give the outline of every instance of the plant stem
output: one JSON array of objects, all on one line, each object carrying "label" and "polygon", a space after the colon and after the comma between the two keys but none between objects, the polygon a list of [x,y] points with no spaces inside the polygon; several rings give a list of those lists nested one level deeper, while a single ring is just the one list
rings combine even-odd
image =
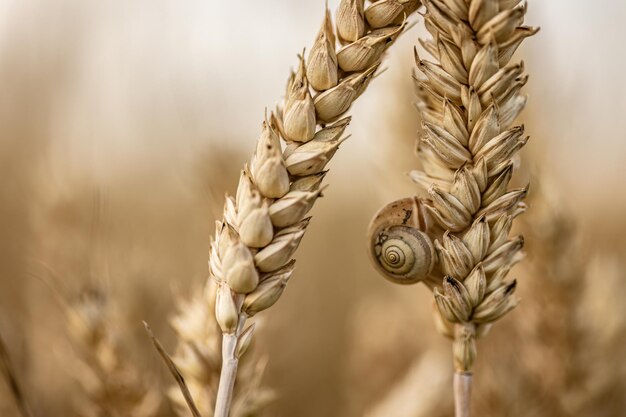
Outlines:
[{"label": "plant stem", "polygon": [[224,334],[222,341],[222,367],[220,377],[215,409],[214,417],[228,417],[232,400],[234,386],[237,373],[238,364],[238,360],[235,356],[235,351],[237,343],[237,334]]},{"label": "plant stem", "polygon": [[455,372],[453,381],[455,404],[455,417],[470,417],[470,403],[471,395],[472,373],[465,373]]},{"label": "plant stem", "polygon": [[455,373],[454,376],[453,388],[455,401],[455,417],[470,417],[470,412],[471,386],[472,380],[472,370],[476,355],[476,346],[475,342],[476,336],[476,325],[470,322],[456,324],[454,330],[453,353]]},{"label": "plant stem", "polygon": [[245,324],[248,317],[244,312],[239,315],[239,320],[237,328],[234,334],[223,334],[222,341],[222,367],[220,375],[219,383],[214,413],[213,417],[228,417],[232,401],[235,382],[237,374],[238,364],[238,358],[236,354],[238,339],[244,329]]},{"label": "plant stem", "polygon": [[26,401],[22,390],[18,382],[14,368],[10,360],[7,346],[0,333],[0,374],[2,374],[6,380],[10,388],[20,413],[24,417],[31,417],[32,415]]}]

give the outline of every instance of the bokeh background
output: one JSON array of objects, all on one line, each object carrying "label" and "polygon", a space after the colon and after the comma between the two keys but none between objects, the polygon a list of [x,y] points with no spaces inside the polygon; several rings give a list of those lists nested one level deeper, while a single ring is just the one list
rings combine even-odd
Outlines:
[{"label": "bokeh background", "polygon": [[[214,1],[132,0],[0,0],[0,328],[35,416],[71,415],[71,397],[79,394],[72,373],[73,351],[67,340],[63,313],[50,282],[69,295],[94,280],[106,289],[120,317],[114,324],[130,358],[160,387],[171,383],[143,330],[141,320],[148,320],[168,349],[176,343],[168,322],[177,298],[191,295],[205,279],[209,238],[226,192],[234,192],[240,167],[251,156],[265,110],[280,100],[290,68],[296,66],[296,54],[311,44],[323,14],[323,0]],[[531,181],[530,209],[520,227],[527,236],[528,260],[517,270],[523,302],[480,343],[475,406],[484,415],[568,416],[573,415],[621,416],[626,412],[623,393],[626,388],[626,310],[623,305],[626,195],[624,184],[626,173],[626,84],[621,81],[626,70],[626,4],[609,0],[590,1],[530,1],[527,23],[542,29],[518,51],[531,77],[526,89],[531,99],[521,119],[530,135],[518,181]],[[313,211],[313,223],[298,252],[298,269],[281,301],[266,313],[255,349],[269,359],[264,383],[278,394],[267,415],[286,416],[450,416],[450,342],[437,335],[430,318],[431,297],[422,286],[398,288],[374,274],[366,257],[365,229],[373,213],[386,202],[418,192],[404,173],[418,165],[412,154],[419,120],[412,104],[412,48],[423,31],[419,23],[399,39],[386,58],[388,69],[353,107],[349,139],[334,158],[326,182],[331,185]],[[0,381],[0,416],[18,415],[6,385]]]}]

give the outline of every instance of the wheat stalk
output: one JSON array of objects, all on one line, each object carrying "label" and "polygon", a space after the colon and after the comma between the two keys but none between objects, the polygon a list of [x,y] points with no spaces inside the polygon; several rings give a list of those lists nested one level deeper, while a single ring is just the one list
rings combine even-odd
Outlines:
[{"label": "wheat stalk", "polygon": [[8,347],[1,332],[0,333],[0,373],[3,379],[6,381],[21,417],[32,417],[33,415],[24,394],[22,387],[19,383],[16,370],[11,360]]},{"label": "wheat stalk", "polygon": [[416,54],[417,66],[422,75],[416,79],[420,100],[418,104],[423,122],[423,134],[418,143],[418,154],[423,164],[423,171],[414,171],[410,177],[427,188],[431,199],[425,202],[426,215],[444,231],[435,242],[439,268],[444,276],[441,287],[434,287],[437,321],[445,334],[453,339],[455,409],[457,416],[469,416],[472,369],[476,353],[475,339],[487,331],[493,322],[515,307],[518,301],[514,294],[516,282],[505,279],[510,268],[521,259],[523,240],[521,236],[509,238],[512,220],[526,209],[523,200],[527,193],[527,188],[509,190],[516,154],[527,141],[523,126],[510,127],[526,103],[526,98],[520,95],[520,90],[527,80],[523,63],[508,64],[512,55],[523,40],[538,30],[522,26],[527,7],[518,0],[429,0],[424,2],[426,7],[425,24],[433,39],[420,41],[434,61],[423,60]]},{"label": "wheat stalk", "polygon": [[[221,374],[215,409],[215,417],[228,417],[239,359],[254,330],[245,327],[246,319],[276,303],[294,270],[293,256],[311,220],[306,215],[322,192],[325,167],[343,141],[342,136],[350,120],[349,116],[341,119],[353,102],[363,93],[374,76],[384,52],[405,28],[405,18],[419,7],[418,0],[382,1],[364,9],[364,0],[342,0],[337,10],[336,25],[338,38],[345,46],[337,52],[335,34],[328,9],[319,32],[308,55],[308,66],[301,55],[298,70],[290,76],[283,108],[264,121],[256,151],[250,163],[243,168],[235,197],[227,197],[222,221],[217,222],[216,234],[211,246],[209,269],[210,278],[218,283],[215,314],[223,334]],[[280,137],[287,142],[285,150],[281,149]]]}]

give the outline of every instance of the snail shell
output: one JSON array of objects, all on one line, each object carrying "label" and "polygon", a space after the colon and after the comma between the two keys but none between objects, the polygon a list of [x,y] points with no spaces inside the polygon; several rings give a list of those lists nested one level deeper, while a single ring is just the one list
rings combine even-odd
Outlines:
[{"label": "snail shell", "polygon": [[431,239],[427,234],[427,223],[422,210],[422,202],[414,197],[395,201],[387,205],[377,212],[370,225],[368,233],[369,250],[370,256],[375,267],[386,279],[399,284],[411,284],[425,280],[433,269],[436,262],[436,256],[434,246]]}]

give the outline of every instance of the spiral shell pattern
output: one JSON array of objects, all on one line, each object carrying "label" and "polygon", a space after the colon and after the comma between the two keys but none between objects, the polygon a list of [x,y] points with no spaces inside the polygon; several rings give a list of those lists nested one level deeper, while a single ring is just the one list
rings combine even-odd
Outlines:
[{"label": "spiral shell pattern", "polygon": [[436,261],[436,257],[432,240],[422,229],[425,229],[425,223],[420,215],[419,206],[419,200],[412,198],[395,201],[382,208],[376,215],[371,223],[369,232],[370,254],[376,269],[386,278],[393,282],[401,284],[412,284],[426,279],[433,268]]}]

